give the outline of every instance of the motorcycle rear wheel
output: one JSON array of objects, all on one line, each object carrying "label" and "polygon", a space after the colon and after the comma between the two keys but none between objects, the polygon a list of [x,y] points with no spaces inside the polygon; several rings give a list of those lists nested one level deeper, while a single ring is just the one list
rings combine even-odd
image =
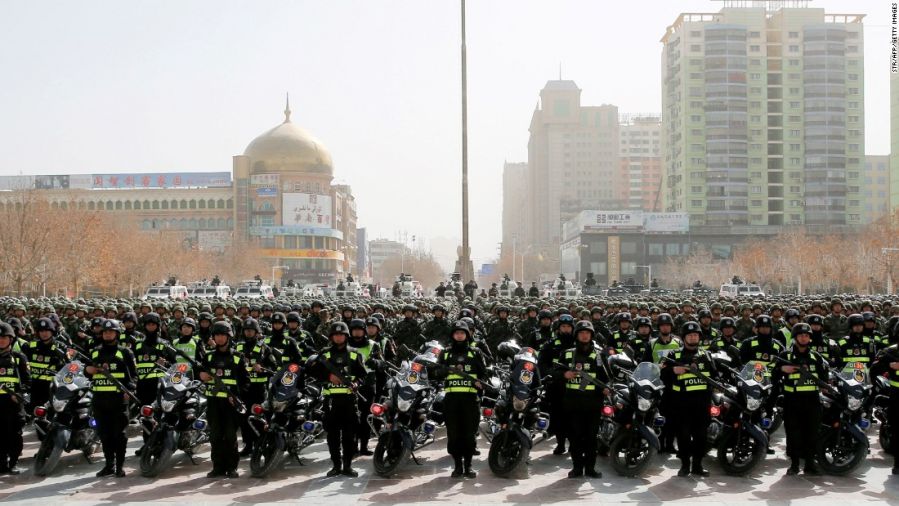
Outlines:
[{"label": "motorcycle rear wheel", "polygon": [[399,468],[411,456],[411,449],[406,445],[400,432],[396,431],[384,432],[380,437],[374,451],[373,461],[375,472],[382,477],[388,477],[395,473]]},{"label": "motorcycle rear wheel", "polygon": [[509,430],[505,430],[495,435],[491,443],[488,455],[488,463],[491,470],[495,475],[502,477],[508,477],[513,475],[521,469],[527,461],[530,450],[527,446],[523,445],[520,439]]}]

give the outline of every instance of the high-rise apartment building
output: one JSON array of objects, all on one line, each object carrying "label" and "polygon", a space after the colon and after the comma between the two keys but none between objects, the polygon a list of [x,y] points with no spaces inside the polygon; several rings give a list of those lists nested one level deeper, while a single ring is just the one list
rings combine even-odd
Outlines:
[{"label": "high-rise apartment building", "polygon": [[862,173],[862,185],[861,189],[862,197],[862,223],[868,224],[890,213],[890,199],[892,184],[890,178],[891,168],[889,155],[867,155]]},{"label": "high-rise apartment building", "polygon": [[529,129],[528,158],[527,226],[524,239],[526,244],[553,250],[558,248],[562,223],[586,209],[620,209],[624,204],[621,200],[621,182],[619,177],[619,128],[618,109],[615,105],[581,106],[581,91],[572,80],[548,81],[540,93],[540,100],[533,114]]},{"label": "high-rise apartment building", "polygon": [[661,123],[659,115],[623,114],[620,123],[620,179],[622,183],[622,193],[621,200],[626,202],[627,209],[641,210],[653,212],[662,210],[659,192],[661,184]]},{"label": "high-rise apartment building", "polygon": [[508,162],[504,163],[503,178],[502,238],[502,245],[504,249],[513,247],[513,242],[523,242],[525,235],[527,200],[528,196],[527,171],[528,163],[513,163]]},{"label": "high-rise apartment building", "polygon": [[692,225],[808,225],[812,230],[838,225],[856,225],[862,223],[861,177],[864,161],[864,74],[862,14],[827,14],[822,8],[810,8],[801,0],[769,3],[773,9],[727,0],[719,13],[681,14],[663,36],[662,66],[664,210],[689,212]]}]

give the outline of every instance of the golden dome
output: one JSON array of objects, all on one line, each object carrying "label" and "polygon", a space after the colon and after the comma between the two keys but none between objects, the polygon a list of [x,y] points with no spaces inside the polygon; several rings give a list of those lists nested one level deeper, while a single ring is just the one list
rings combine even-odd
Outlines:
[{"label": "golden dome", "polygon": [[285,116],[284,122],[255,138],[245,149],[244,155],[250,158],[253,173],[293,171],[333,175],[333,167],[331,155],[321,142],[306,131],[290,121],[290,112],[289,102],[284,112]]}]

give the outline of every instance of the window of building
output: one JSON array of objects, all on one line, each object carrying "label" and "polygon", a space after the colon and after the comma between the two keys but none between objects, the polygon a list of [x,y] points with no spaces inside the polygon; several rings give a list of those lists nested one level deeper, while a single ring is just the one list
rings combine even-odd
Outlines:
[{"label": "window of building", "polygon": [[637,262],[621,262],[621,272],[622,276],[635,275],[637,270],[636,268]]},{"label": "window of building", "polygon": [[159,209],[160,205],[158,200],[154,200],[153,202],[152,200],[152,209]]},{"label": "window of building", "polygon": [[592,262],[588,265],[590,265],[590,272],[592,272],[596,275],[601,276],[607,274],[607,262]]},{"label": "window of building", "polygon": [[165,200],[161,201],[161,208],[164,209],[168,209],[169,207],[169,201]]},{"label": "window of building", "polygon": [[620,246],[620,252],[622,255],[629,254],[635,254],[637,251],[637,243],[634,241],[621,241]]},{"label": "window of building", "polygon": [[788,47],[788,51],[791,52],[799,52],[799,46],[797,45],[789,45]]},{"label": "window of building", "polygon": [[791,31],[789,32],[788,33],[788,38],[798,38],[799,36],[799,32],[795,31]]},{"label": "window of building", "polygon": [[201,209],[205,209],[206,207],[206,201],[201,199],[198,203],[198,207]]},{"label": "window of building", "polygon": [[694,207],[702,207],[702,200],[691,200],[691,206]]},{"label": "window of building", "polygon": [[665,246],[665,256],[675,256],[679,255],[680,251],[680,247],[679,243],[667,243]]},{"label": "window of building", "polygon": [[663,244],[659,243],[648,243],[648,255],[653,256],[662,256],[664,253],[664,249]]},{"label": "window of building", "polygon": [[759,52],[760,50],[760,46],[758,45],[750,45],[749,48],[750,52]]}]

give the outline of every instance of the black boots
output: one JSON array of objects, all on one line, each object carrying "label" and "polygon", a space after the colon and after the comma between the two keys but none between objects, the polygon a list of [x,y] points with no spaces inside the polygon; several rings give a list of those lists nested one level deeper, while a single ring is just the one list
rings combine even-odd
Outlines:
[{"label": "black boots", "polygon": [[710,475],[709,471],[703,468],[702,465],[701,459],[694,458],[693,463],[691,467],[691,474],[695,476],[707,477]]},{"label": "black boots", "polygon": [[681,458],[681,466],[677,474],[677,476],[681,477],[685,477],[689,476],[690,472],[690,461],[689,457]]},{"label": "black boots", "polygon": [[358,472],[352,469],[352,458],[345,458],[343,462],[343,467],[342,474],[345,476],[352,477],[354,478],[359,476]]},{"label": "black boots", "polygon": [[451,478],[461,478],[464,474],[462,458],[454,457],[454,469],[451,474]]},{"label": "black boots", "polygon": [[800,462],[798,458],[792,458],[791,463],[789,467],[786,472],[786,476],[793,476],[798,474],[799,470]]},{"label": "black boots", "polygon": [[477,474],[476,472],[472,470],[472,456],[467,456],[464,460],[464,469],[463,476],[466,478],[472,479],[476,478]]},{"label": "black boots", "polygon": [[566,452],[565,441],[564,437],[556,436],[557,440],[557,445],[553,452],[554,455],[564,455]]},{"label": "black boots", "polygon": [[332,469],[327,472],[325,477],[334,477],[340,475],[342,471],[341,464],[339,460],[332,460],[333,465]]},{"label": "black boots", "polygon": [[107,463],[101,470],[96,473],[95,477],[102,477],[109,476],[115,474],[115,470],[113,464]]}]

